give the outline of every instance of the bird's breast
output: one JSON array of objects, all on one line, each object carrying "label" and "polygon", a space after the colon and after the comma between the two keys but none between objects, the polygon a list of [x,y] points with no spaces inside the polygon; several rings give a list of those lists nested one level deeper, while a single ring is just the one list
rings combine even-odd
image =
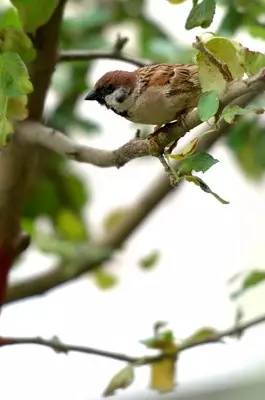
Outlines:
[{"label": "bird's breast", "polygon": [[186,108],[186,100],[183,96],[183,94],[168,95],[166,88],[156,87],[152,87],[146,89],[135,101],[129,109],[128,112],[128,118],[134,122],[146,124],[161,125],[176,119],[176,115],[180,112]]}]

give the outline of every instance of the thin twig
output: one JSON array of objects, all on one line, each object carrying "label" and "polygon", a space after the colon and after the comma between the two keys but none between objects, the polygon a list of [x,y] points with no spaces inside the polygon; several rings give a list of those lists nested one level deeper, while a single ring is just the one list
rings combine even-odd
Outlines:
[{"label": "thin twig", "polygon": [[109,59],[121,61],[129,63],[134,65],[140,67],[150,64],[147,60],[146,62],[140,59],[124,55],[114,51],[110,51],[76,50],[66,50],[59,53],[58,58],[58,62],[81,61],[90,61],[98,59]]},{"label": "thin twig", "polygon": [[84,346],[80,346],[63,343],[56,337],[49,340],[38,337],[29,338],[31,337],[0,337],[0,347],[15,345],[33,344],[47,347],[59,353],[77,352],[109,358],[116,360],[135,364],[139,366],[150,364],[165,358],[174,357],[181,352],[203,345],[207,344],[220,342],[221,339],[238,335],[250,328],[265,322],[265,315],[262,315],[247,322],[220,332],[208,338],[186,344],[180,345],[175,353],[169,354],[161,354],[157,356],[137,357],[129,356],[124,354],[102,350]]}]

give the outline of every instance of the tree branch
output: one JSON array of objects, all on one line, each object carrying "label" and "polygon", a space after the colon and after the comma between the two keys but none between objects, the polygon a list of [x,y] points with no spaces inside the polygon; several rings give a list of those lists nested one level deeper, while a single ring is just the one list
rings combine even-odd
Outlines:
[{"label": "tree branch", "polygon": [[77,278],[83,274],[91,271],[95,269],[104,262],[111,258],[112,252],[106,247],[101,246],[98,250],[95,245],[92,252],[88,247],[88,251],[84,252],[77,251],[77,253],[73,260],[60,262],[53,270],[43,273],[40,275],[12,285],[8,289],[5,304],[33,296],[42,294],[53,288]]},{"label": "tree branch", "polygon": [[[107,248],[114,250],[120,247],[126,240],[144,220],[167,195],[181,187],[182,181],[173,187],[170,185],[168,177],[163,174],[160,178],[155,179],[155,181],[150,187],[134,205],[128,209],[128,213],[125,217],[109,235],[107,235],[96,242],[96,247],[105,249]],[[25,298],[41,294],[68,281],[75,279],[84,273],[95,270],[98,266],[99,262],[95,263],[91,262],[91,259],[78,256],[70,269],[67,268],[67,271],[72,271],[70,275],[65,273],[65,266],[63,262],[61,263],[50,272],[46,273],[34,278],[25,280],[19,283],[13,284],[8,288],[6,300],[6,304]],[[221,127],[210,135],[203,136],[199,143],[198,148],[201,151],[209,149],[221,136],[227,132],[227,125],[224,123]],[[236,100],[238,105],[244,106],[253,100],[258,95],[255,91]],[[105,260],[110,258],[111,254]]]},{"label": "tree branch", "polygon": [[[20,123],[18,126],[18,135],[14,138],[27,144],[40,145],[62,155],[80,162],[84,162],[103,167],[109,167],[113,166],[120,167],[135,158],[141,157],[149,155],[157,156],[163,153],[166,146],[170,145],[174,141],[184,136],[186,132],[198,126],[201,122],[196,109],[187,114],[183,123],[175,122],[166,125],[144,139],[133,139],[119,148],[113,151],[108,151],[77,144],[72,140],[60,132],[43,126],[37,123],[32,122]],[[223,105],[226,106],[236,99],[253,92],[257,93],[265,89],[265,69],[258,74],[245,80],[233,82],[221,100]]]},{"label": "tree branch", "polygon": [[156,356],[137,357],[129,356],[124,354],[102,350],[84,346],[80,346],[62,343],[56,336],[50,340],[46,340],[39,337],[35,337],[31,338],[27,337],[23,338],[15,337],[0,337],[0,347],[15,345],[34,344],[50,348],[59,353],[77,352],[109,358],[116,360],[134,364],[140,366],[153,363],[162,359],[174,357],[181,352],[203,345],[207,344],[220,342],[221,339],[240,335],[248,329],[265,322],[265,315],[261,315],[261,316],[239,325],[217,333],[211,337],[199,341],[195,341],[187,344],[179,345],[176,352],[168,354],[160,354]]}]

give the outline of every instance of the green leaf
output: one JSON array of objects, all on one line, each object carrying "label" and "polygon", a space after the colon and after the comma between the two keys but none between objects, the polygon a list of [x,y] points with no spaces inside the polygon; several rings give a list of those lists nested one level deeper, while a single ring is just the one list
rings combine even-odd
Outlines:
[{"label": "green leaf", "polygon": [[12,27],[8,28],[0,29],[0,35],[1,39],[0,44],[0,52],[9,52],[18,53],[22,60],[26,63],[30,62],[35,58],[36,54],[31,41],[27,35],[21,30]]},{"label": "green leaf", "polygon": [[257,285],[265,281],[265,271],[259,270],[253,270],[247,275],[243,281],[241,288],[237,291],[232,294],[230,298],[235,299],[242,295],[246,290],[254,288]]},{"label": "green leaf", "polygon": [[249,49],[245,48],[243,50],[244,64],[245,70],[247,74],[252,75],[258,73],[261,69],[265,67],[265,54],[258,52],[250,51]]},{"label": "green leaf", "polygon": [[103,395],[104,397],[111,396],[119,389],[124,389],[128,387],[133,383],[134,379],[134,370],[131,364],[129,364],[124,368],[117,373],[111,380],[107,387],[104,391]]},{"label": "green leaf", "polygon": [[33,90],[26,67],[19,55],[17,53],[7,52],[0,55],[0,88],[7,97],[13,97],[22,95],[30,93]]},{"label": "green leaf", "polygon": [[86,234],[84,225],[82,220],[80,216],[77,215],[70,210],[66,209],[61,209],[63,210],[60,210],[57,216],[57,227],[59,232],[63,238],[67,240],[78,241],[83,240],[86,238]]},{"label": "green leaf", "polygon": [[57,188],[54,182],[46,178],[40,178],[37,184],[32,192],[30,197],[27,201],[24,207],[23,215],[28,218],[35,219],[40,216],[54,216],[58,212],[61,207],[59,193],[58,195]]},{"label": "green leaf", "polygon": [[[10,98],[20,97],[29,93],[32,91],[32,87],[28,74],[27,70],[23,62],[17,53],[8,52],[0,54],[0,146],[5,145],[7,140],[8,135],[13,132],[12,120],[8,120],[8,103]],[[21,111],[18,118],[14,115],[14,119],[20,119],[21,115]],[[9,111],[9,117],[10,115],[10,109]]]},{"label": "green leaf", "polygon": [[7,28],[14,28],[22,32],[23,30],[22,24],[17,11],[14,7],[10,7],[6,9],[0,11],[0,29]]},{"label": "green leaf", "polygon": [[265,138],[263,125],[258,124],[258,122],[253,119],[251,120],[245,120],[239,121],[231,128],[227,137],[227,141],[228,145],[233,152],[243,171],[250,179],[260,180],[263,178],[265,171]]},{"label": "green leaf", "polygon": [[221,24],[218,30],[218,34],[226,36],[232,36],[241,26],[244,22],[244,17],[242,13],[238,12],[234,4],[234,2],[229,1],[228,6],[226,10],[226,12],[221,22]]},{"label": "green leaf", "polygon": [[9,134],[13,133],[13,129],[12,125],[5,116],[0,116],[0,148],[6,144],[7,143],[7,139],[9,135]]},{"label": "green leaf", "polygon": [[198,113],[201,120],[202,121],[207,121],[216,114],[219,108],[219,99],[217,91],[208,91],[210,92],[205,92],[201,94],[198,104]]},{"label": "green leaf", "polygon": [[107,290],[113,288],[117,283],[117,277],[114,275],[110,273],[105,271],[100,268],[100,269],[95,272],[94,276],[96,284],[99,288],[103,290]]},{"label": "green leaf", "polygon": [[8,99],[7,110],[7,116],[8,120],[19,121],[21,121],[27,118],[28,114],[27,104],[28,100],[26,95],[20,95],[22,96],[12,97]]},{"label": "green leaf", "polygon": [[185,178],[187,181],[192,182],[196,185],[200,187],[203,191],[212,195],[220,202],[223,204],[229,204],[229,202],[220,197],[217,193],[213,192],[207,184],[200,178],[196,176],[192,175],[186,175]]},{"label": "green leaf", "polygon": [[245,278],[245,279],[242,286],[243,289],[247,289],[251,288],[256,285],[265,280],[265,271],[257,270],[253,271]]},{"label": "green leaf", "polygon": [[226,122],[230,124],[233,123],[236,117],[237,116],[244,115],[250,110],[246,109],[245,109],[237,105],[229,105],[225,107],[220,117],[220,119],[223,118]]},{"label": "green leaf", "polygon": [[165,330],[161,332],[156,332],[155,336],[147,339],[141,340],[141,343],[145,345],[148,348],[153,349],[157,349],[165,351],[174,351],[176,350],[176,346],[174,336],[172,331],[170,330]]},{"label": "green leaf", "polygon": [[203,327],[195,332],[189,337],[184,340],[183,343],[185,345],[191,345],[198,342],[214,338],[218,333],[219,332],[215,329],[210,327]]},{"label": "green leaf", "polygon": [[188,17],[185,25],[186,29],[192,29],[196,27],[201,26],[202,28],[206,28],[209,27],[213,20],[215,12],[216,7],[216,3],[215,0],[202,0],[198,5],[198,0],[194,0],[196,1],[193,1],[193,7]]},{"label": "green leaf", "polygon": [[141,268],[145,270],[149,270],[153,268],[157,263],[159,260],[160,255],[159,251],[155,250],[152,251],[152,252],[143,258],[139,260],[139,264]]},{"label": "green leaf", "polygon": [[59,4],[59,0],[11,0],[12,4],[16,7],[18,11],[25,30],[27,32],[31,33],[35,32],[37,28],[45,24],[49,20],[58,4]]},{"label": "green leaf", "polygon": [[179,175],[184,175],[189,174],[193,171],[201,172],[205,172],[215,164],[219,162],[209,154],[205,152],[198,152],[196,153],[191,155],[187,157],[179,162],[177,171]]}]

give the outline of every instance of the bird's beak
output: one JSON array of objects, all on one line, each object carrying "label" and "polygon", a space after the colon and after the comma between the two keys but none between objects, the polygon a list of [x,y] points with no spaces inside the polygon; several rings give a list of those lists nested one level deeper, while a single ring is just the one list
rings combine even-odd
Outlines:
[{"label": "bird's beak", "polygon": [[86,95],[85,100],[97,100],[98,98],[98,96],[96,90],[92,90]]}]

